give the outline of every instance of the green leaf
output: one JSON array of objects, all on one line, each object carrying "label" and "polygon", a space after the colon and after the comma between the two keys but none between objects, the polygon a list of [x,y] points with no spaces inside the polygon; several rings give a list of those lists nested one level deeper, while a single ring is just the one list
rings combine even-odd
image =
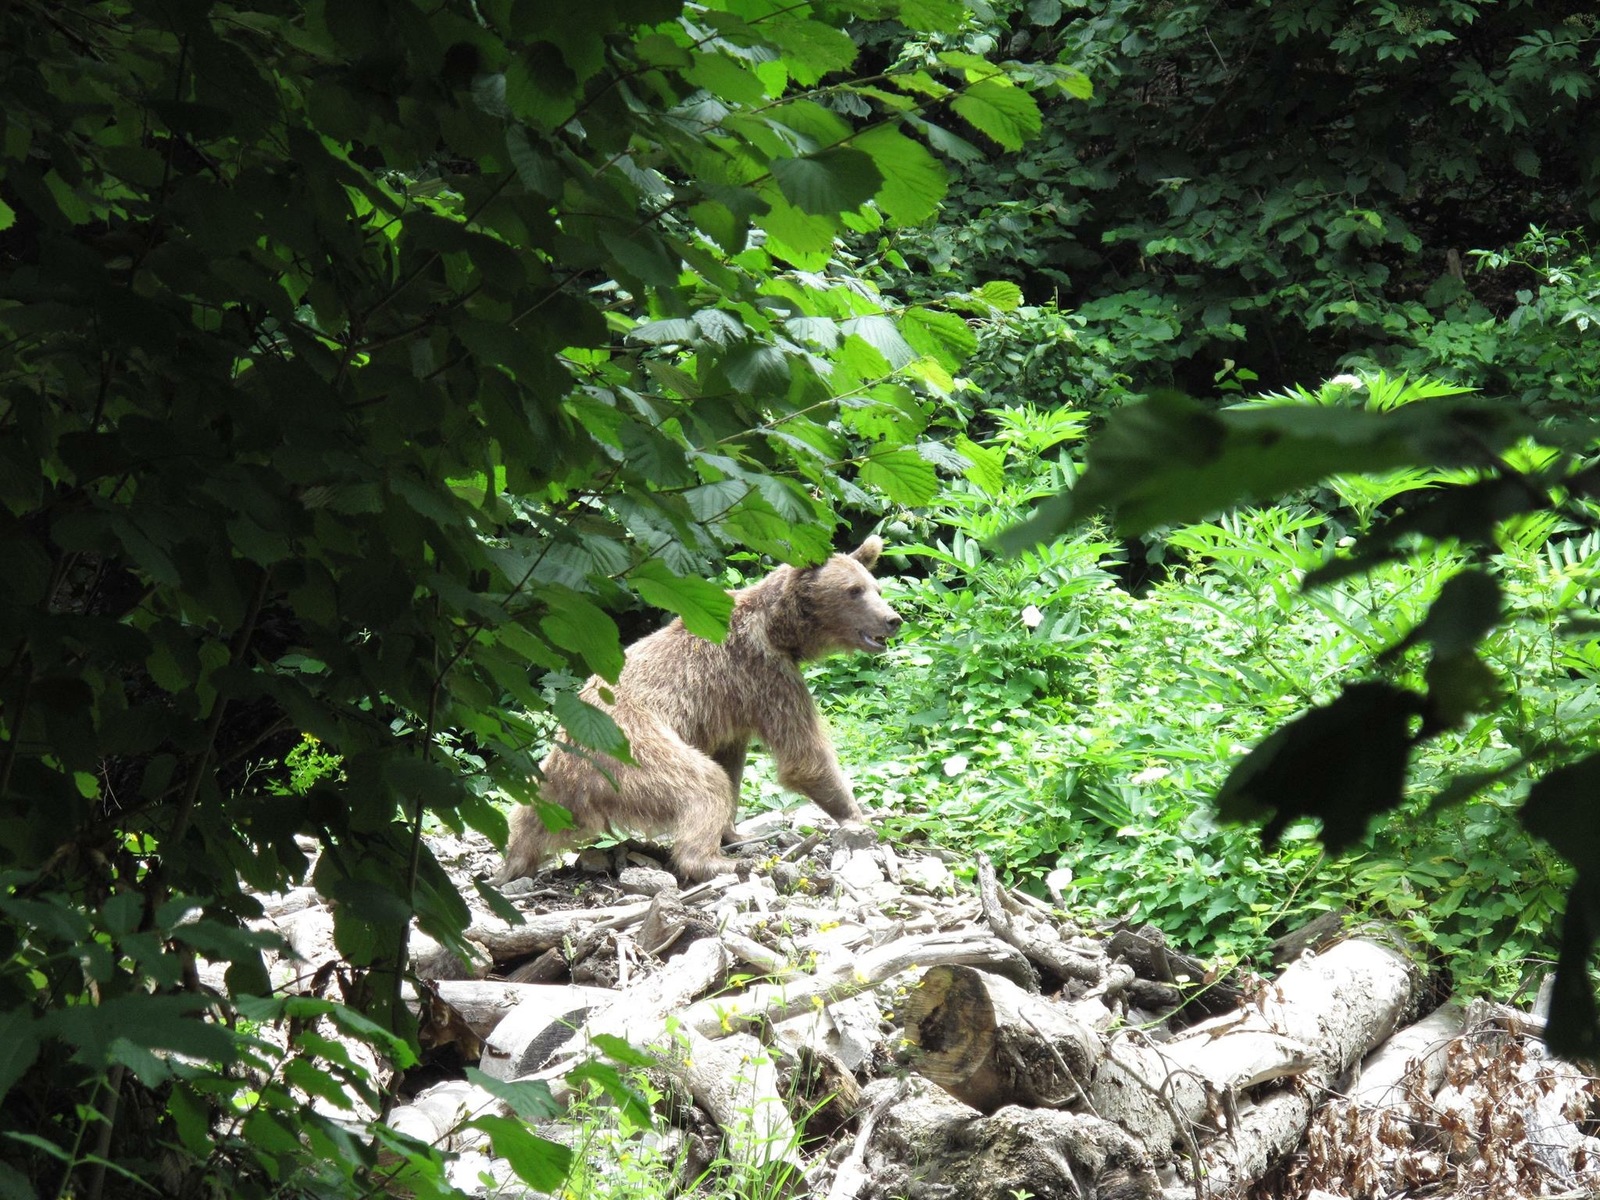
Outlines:
[{"label": "green leaf", "polygon": [[763,197],[769,205],[767,212],[755,217],[755,221],[768,235],[767,247],[771,252],[803,269],[816,270],[823,268],[829,261],[839,226],[837,216],[809,214],[792,204],[777,191],[768,191]]},{"label": "green leaf", "polygon": [[1493,545],[1496,529],[1504,522],[1535,510],[1543,503],[1537,491],[1520,477],[1499,476],[1446,487],[1408,500],[1408,508],[1384,521],[1360,541],[1353,556],[1335,559],[1307,576],[1306,587],[1320,586],[1384,562],[1397,561],[1409,553],[1409,545],[1417,536],[1437,541],[1456,540],[1469,545]]},{"label": "green leaf", "polygon": [[880,490],[895,504],[910,507],[928,504],[938,492],[938,483],[934,466],[913,450],[901,448],[874,454],[867,458],[860,468],[860,477],[863,484]]},{"label": "green leaf", "polygon": [[507,68],[504,74],[504,102],[512,114],[532,127],[545,132],[553,131],[573,116],[577,106],[576,78],[554,46],[547,43],[534,43],[526,48]]},{"label": "green leaf", "polygon": [[505,1160],[523,1183],[538,1191],[556,1193],[569,1176],[573,1162],[573,1152],[561,1144],[536,1136],[518,1119],[488,1115],[478,1117],[467,1123],[466,1128],[480,1130],[489,1135],[495,1158]]},{"label": "green leaf", "polygon": [[542,588],[539,594],[551,611],[540,622],[541,629],[554,644],[580,655],[594,673],[614,682],[622,668],[624,656],[617,627],[609,615],[589,601],[564,588]]},{"label": "green leaf", "polygon": [[898,370],[917,358],[916,352],[902,335],[892,319],[883,315],[868,315],[844,320],[840,325],[841,331],[851,338],[858,338],[880,354],[890,370]]},{"label": "green leaf", "polygon": [[1019,150],[1026,141],[1038,135],[1043,124],[1037,104],[1030,95],[1019,88],[996,80],[986,79],[969,85],[967,89],[950,100],[951,107],[971,125],[1009,151]]},{"label": "green leaf", "polygon": [[738,104],[750,106],[759,104],[767,98],[766,90],[760,79],[734,59],[720,52],[696,52],[692,67],[682,73],[685,79],[715,95]]},{"label": "green leaf", "polygon": [[591,1040],[594,1046],[612,1060],[625,1066],[648,1068],[659,1065],[659,1060],[653,1055],[637,1049],[622,1038],[607,1034],[594,1034]]},{"label": "green leaf", "polygon": [[8,1164],[0,1162],[0,1200],[39,1200],[38,1195],[32,1183],[23,1175]]},{"label": "green leaf", "polygon": [[904,225],[920,224],[935,215],[948,188],[948,177],[944,168],[924,146],[889,126],[878,126],[855,137],[853,145],[871,157],[883,182],[874,199],[891,221]]},{"label": "green leaf", "polygon": [[1339,853],[1363,837],[1369,819],[1400,804],[1411,745],[1411,723],[1422,707],[1417,694],[1380,681],[1351,684],[1331,704],[1308,711],[1272,733],[1233,768],[1216,798],[1219,811],[1226,820],[1246,821],[1270,814],[1262,836],[1271,845],[1291,822],[1302,817],[1318,817],[1323,824],[1322,838],[1330,853]]},{"label": "green leaf", "polygon": [[843,29],[814,20],[773,17],[764,19],[758,27],[760,36],[783,51],[783,62],[796,82],[807,87],[815,84],[826,75],[846,69],[855,61],[858,51],[855,41]]},{"label": "green leaf", "polygon": [[635,587],[641,597],[654,606],[679,614],[690,633],[719,644],[725,639],[733,606],[732,596],[723,588],[702,579],[679,577],[658,560],[652,559],[640,563],[631,576]]},{"label": "green leaf", "polygon": [[34,1028],[39,1035],[48,1031],[76,1047],[79,1060],[95,1067],[108,1065],[117,1057],[117,1044],[149,1050],[163,1050],[219,1062],[232,1062],[237,1056],[232,1033],[203,1019],[204,1003],[200,997],[182,995],[158,996],[137,994],[108,999],[97,1005],[86,1004],[56,1010],[39,1019]]},{"label": "green leaf", "polygon": [[771,165],[771,171],[786,199],[798,209],[811,215],[831,215],[857,209],[873,197],[884,184],[884,177],[870,155],[852,147],[836,147],[801,157],[775,159]]},{"label": "green leaf", "polygon": [[1088,450],[1086,468],[1074,490],[1040,506],[1029,520],[996,539],[1009,552],[1053,537],[1103,506],[1115,510],[1118,532],[1135,536],[1160,525],[1197,520],[1242,500],[1272,498],[1335,474],[1380,471],[1406,465],[1466,465],[1483,461],[1517,427],[1518,420],[1477,408],[1413,404],[1387,414],[1347,408],[1285,405],[1213,412],[1185,396],[1167,392],[1114,412]]},{"label": "green leaf", "polygon": [[751,396],[770,396],[784,394],[789,386],[791,368],[790,355],[777,346],[752,342],[737,345],[719,364],[729,383],[737,390]]},{"label": "green leaf", "polygon": [[628,763],[633,761],[629,752],[627,737],[607,712],[582,700],[573,692],[557,692],[553,705],[553,710],[565,730],[579,743]]},{"label": "green leaf", "polygon": [[403,925],[412,918],[412,906],[391,887],[372,881],[347,876],[333,881],[326,886],[326,894],[338,903],[341,915],[352,915],[362,921],[375,925]]},{"label": "green leaf", "polygon": [[518,1118],[531,1122],[557,1116],[564,1112],[563,1108],[554,1098],[549,1085],[542,1080],[505,1081],[486,1074],[477,1068],[469,1066],[464,1069],[467,1080],[507,1103]]},{"label": "green leaf", "polygon": [[576,1086],[587,1082],[597,1087],[619,1107],[626,1122],[637,1128],[649,1128],[651,1123],[651,1110],[642,1096],[625,1082],[615,1068],[608,1064],[593,1059],[579,1065],[568,1074],[568,1083]]},{"label": "green leaf", "polygon": [[2,200],[0,200],[0,231],[3,231],[11,227],[15,222],[15,211],[7,204]]},{"label": "green leaf", "polygon": [[1576,1061],[1594,1061],[1600,1054],[1600,1018],[1590,980],[1589,967],[1596,941],[1600,939],[1600,886],[1596,885],[1592,872],[1580,872],[1578,879],[1569,891],[1562,926],[1561,942],[1553,985],[1545,1040],[1551,1053]]},{"label": "green leaf", "polygon": [[39,1045],[33,1016],[28,1009],[18,1007],[0,1013],[0,1098],[1,1100],[37,1057]]},{"label": "green leaf", "polygon": [[531,191],[550,199],[559,199],[566,180],[559,163],[534,145],[523,127],[513,125],[507,129],[506,140],[507,150],[520,181]]},{"label": "green leaf", "polygon": [[960,31],[969,16],[967,5],[956,0],[903,0],[899,7],[899,17],[906,28],[922,32],[954,33]]},{"label": "green leaf", "polygon": [[1544,839],[1581,872],[1600,879],[1600,752],[1572,763],[1552,769],[1531,786],[1520,819],[1528,831]]},{"label": "green leaf", "polygon": [[1498,676],[1475,654],[1469,650],[1455,653],[1436,652],[1426,668],[1427,704],[1426,718],[1422,733],[1428,737],[1441,730],[1459,728],[1472,713],[1483,710],[1492,700],[1499,688]]},{"label": "green leaf", "polygon": [[971,295],[985,304],[999,311],[1006,312],[1014,311],[1022,305],[1023,293],[1019,286],[1008,281],[990,281],[973,290]]},{"label": "green leaf", "polygon": [[844,424],[864,437],[883,440],[894,445],[908,444],[926,428],[928,419],[912,390],[903,384],[885,383],[874,387],[863,396],[853,397],[842,406],[841,417]]},{"label": "green leaf", "polygon": [[900,329],[906,341],[919,353],[930,356],[952,371],[956,369],[977,350],[977,336],[962,318],[952,313],[912,307],[901,316]]},{"label": "green leaf", "polygon": [[1479,570],[1463,570],[1446,581],[1423,621],[1406,637],[1403,646],[1425,641],[1433,645],[1437,654],[1443,658],[1468,654],[1500,620],[1502,612],[1502,589],[1496,580]]},{"label": "green leaf", "polygon": [[980,447],[964,434],[956,437],[953,442],[954,447],[970,464],[964,472],[965,476],[990,496],[998,496],[1004,488],[1005,478],[1003,453],[999,450]]}]

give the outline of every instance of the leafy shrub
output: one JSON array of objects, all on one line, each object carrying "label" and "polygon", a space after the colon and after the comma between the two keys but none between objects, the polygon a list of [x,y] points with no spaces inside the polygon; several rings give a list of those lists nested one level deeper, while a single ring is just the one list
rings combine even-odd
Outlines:
[{"label": "leafy shrub", "polygon": [[[1406,470],[1383,476],[1336,476],[1308,503],[1243,509],[1162,532],[1170,575],[1134,598],[1112,584],[1116,547],[1092,521],[1032,552],[995,559],[983,547],[1034,499],[1078,475],[1071,456],[1041,461],[1033,446],[1086,423],[1070,414],[1017,407],[985,414],[999,431],[983,447],[1003,457],[1004,485],[992,496],[969,481],[953,481],[923,517],[924,541],[897,545],[906,570],[889,587],[908,624],[885,662],[837,659],[816,668],[816,683],[864,799],[893,834],[991,854],[1025,882],[1069,866],[1072,901],[1098,917],[1149,920],[1205,953],[1254,954],[1269,937],[1317,912],[1341,906],[1400,922],[1446,964],[1462,987],[1510,995],[1548,967],[1554,950],[1552,921],[1572,871],[1513,820],[1525,780],[1515,751],[1560,719],[1569,735],[1594,704],[1567,686],[1570,671],[1596,669],[1560,626],[1596,579],[1598,544],[1539,521],[1511,529],[1493,566],[1516,616],[1484,641],[1484,657],[1518,689],[1519,703],[1487,713],[1430,743],[1413,768],[1417,798],[1337,858],[1325,857],[1308,822],[1289,826],[1275,849],[1263,849],[1254,830],[1220,823],[1209,806],[1237,756],[1309,704],[1327,702],[1352,674],[1377,668],[1395,682],[1419,686],[1427,665],[1417,654],[1386,658],[1386,650],[1407,641],[1466,557],[1448,544],[1416,549],[1405,560],[1313,589],[1303,586],[1332,550],[1401,498],[1428,493],[1447,473]],[[1433,385],[1380,378],[1297,395],[1300,403],[1413,403]],[[1435,813],[1427,797],[1460,771],[1510,772],[1479,798]]]}]

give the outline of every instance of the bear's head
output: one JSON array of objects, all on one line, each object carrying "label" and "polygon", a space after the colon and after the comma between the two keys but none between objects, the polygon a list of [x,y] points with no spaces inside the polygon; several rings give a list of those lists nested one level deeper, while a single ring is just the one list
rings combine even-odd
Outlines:
[{"label": "bear's head", "polygon": [[835,650],[881,653],[903,620],[882,598],[880,582],[871,575],[884,546],[880,537],[870,536],[850,554],[835,554],[822,564],[801,573],[807,617],[811,625],[807,657]]}]

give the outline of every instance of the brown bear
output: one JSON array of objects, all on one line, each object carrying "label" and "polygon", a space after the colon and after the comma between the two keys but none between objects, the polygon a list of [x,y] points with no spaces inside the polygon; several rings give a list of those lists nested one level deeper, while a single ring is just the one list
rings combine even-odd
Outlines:
[{"label": "brown bear", "polygon": [[580,692],[583,701],[608,711],[628,738],[634,764],[558,745],[541,763],[541,796],[572,811],[574,826],[560,831],[548,831],[531,805],[514,810],[501,882],[530,873],[545,859],[612,826],[673,835],[673,861],[685,877],[702,880],[735,868],[720,846],[731,833],[748,745],[757,738],[775,758],[781,784],[808,797],[839,822],[864,819],[800,671],[800,663],[836,651],[882,652],[902,620],[884,600],[871,572],[884,545],[875,535],[850,554],[836,554],[816,567],[782,566],[759,582],[735,592],[727,637],[720,645],[688,632],[679,618],[629,647],[616,685],[593,676]]}]

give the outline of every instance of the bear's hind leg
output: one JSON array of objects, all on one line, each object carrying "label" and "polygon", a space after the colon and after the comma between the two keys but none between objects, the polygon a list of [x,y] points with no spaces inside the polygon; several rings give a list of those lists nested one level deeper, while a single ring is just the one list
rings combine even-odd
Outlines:
[{"label": "bear's hind leg", "polygon": [[524,876],[531,876],[544,864],[575,845],[581,832],[575,828],[552,831],[546,828],[534,805],[520,805],[512,812],[504,866],[494,882],[499,886]]},{"label": "bear's hind leg", "polygon": [[736,800],[728,773],[717,761],[686,743],[673,732],[659,728],[648,742],[635,736],[634,753],[638,766],[623,775],[623,811],[648,818],[644,823],[671,833],[673,840],[672,858],[681,875],[699,881],[736,870],[737,862],[721,852],[722,835],[731,826]]},{"label": "bear's hind leg", "polygon": [[734,829],[743,773],[748,755],[748,740],[740,740],[713,753],[711,757],[726,774],[730,784],[730,801],[727,812],[727,820],[720,836],[722,844],[727,845],[736,840]]}]

